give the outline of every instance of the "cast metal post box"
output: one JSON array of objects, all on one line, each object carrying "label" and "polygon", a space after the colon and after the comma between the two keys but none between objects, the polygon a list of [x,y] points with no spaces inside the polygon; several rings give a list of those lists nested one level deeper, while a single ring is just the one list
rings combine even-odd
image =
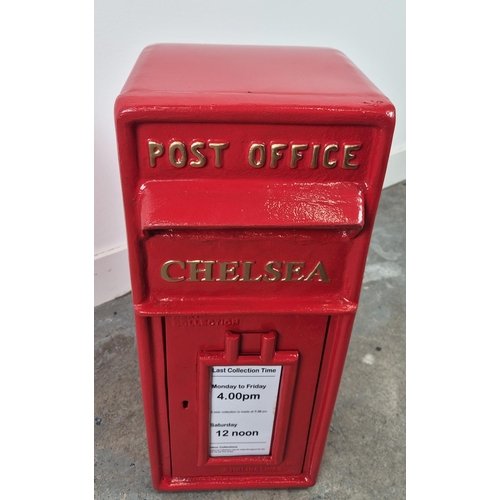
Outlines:
[{"label": "cast metal post box", "polygon": [[328,433],[359,298],[369,243],[386,169],[395,122],[395,107],[340,51],[324,48],[159,44],[144,48],[115,104],[115,120],[125,214],[138,352],[153,487],[160,490],[309,487],[316,481]]}]

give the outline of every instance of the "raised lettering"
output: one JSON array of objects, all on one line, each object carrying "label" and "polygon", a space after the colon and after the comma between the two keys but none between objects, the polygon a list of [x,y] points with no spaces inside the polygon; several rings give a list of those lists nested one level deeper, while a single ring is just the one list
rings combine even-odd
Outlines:
[{"label": "raised lettering", "polygon": [[318,159],[320,147],[320,145],[316,144],[314,145],[313,146],[313,150],[312,157],[311,161],[310,168],[314,169],[318,168]]},{"label": "raised lettering", "polygon": [[282,155],[281,150],[286,149],[287,145],[285,144],[272,144],[271,147],[271,162],[270,167],[272,168],[276,168],[278,160],[282,158]]},{"label": "raised lettering", "polygon": [[204,167],[206,164],[206,159],[203,155],[199,150],[205,148],[205,143],[200,141],[196,141],[191,144],[190,149],[192,153],[196,156],[197,160],[191,160],[190,163],[191,166],[198,168]]},{"label": "raised lettering", "polygon": [[[320,260],[309,274],[305,273],[306,262],[296,261],[291,262],[269,261],[264,266],[264,273],[256,275],[254,271],[255,261],[241,261],[191,260],[184,261],[170,260],[162,265],[160,272],[163,279],[168,282],[173,283],[184,281],[223,282],[235,282],[239,281],[252,282],[274,282],[278,281],[287,282],[309,282],[313,281],[330,282],[323,264]],[[172,266],[177,266],[182,270],[187,269],[186,273],[180,276],[178,270],[171,271]],[[214,280],[214,267],[215,265],[218,278]],[[237,274],[238,267],[242,268],[241,274]]]},{"label": "raised lettering", "polygon": [[[286,262],[285,265],[286,265],[285,276],[281,281],[301,281],[305,278],[301,273],[302,268],[305,266],[305,262]],[[293,277],[294,273],[298,275],[297,279],[294,280]]]},{"label": "raised lettering", "polygon": [[[189,266],[189,276],[188,281],[214,281],[213,276],[213,266],[215,263],[215,261],[191,260],[193,261],[185,261]],[[205,273],[205,277],[198,279],[198,274]],[[206,268],[202,269],[198,268],[199,264],[204,264]]]},{"label": "raised lettering", "polygon": [[301,159],[303,158],[301,151],[308,149],[308,145],[306,144],[295,144],[291,146],[291,148],[292,154],[290,168],[294,169],[297,168],[297,162]]},{"label": "raised lettering", "polygon": [[215,165],[218,169],[222,167],[222,155],[221,151],[229,147],[229,143],[228,142],[222,143],[212,143],[212,142],[208,144],[209,148],[211,148],[215,150]]},{"label": "raised lettering", "polygon": [[318,263],[311,273],[307,276],[305,280],[306,282],[311,281],[313,281],[314,276],[315,277],[319,277],[319,281],[326,282],[330,282],[330,279],[328,277],[323,264],[320,260]]},{"label": "raised lettering", "polygon": [[337,163],[337,160],[331,160],[329,159],[329,155],[331,151],[338,151],[338,145],[336,144],[330,144],[325,147],[323,154],[323,166],[326,168],[332,168],[336,167]]},{"label": "raised lettering", "polygon": [[186,277],[172,278],[169,272],[170,267],[175,264],[182,268],[180,269],[185,269],[185,263],[181,261],[180,261],[171,260],[164,263],[161,268],[161,275],[163,279],[169,282],[178,282],[183,281]]},{"label": "raised lettering", "polygon": [[[235,281],[239,280],[239,275],[234,274],[239,264],[238,262],[233,261],[231,262],[219,262],[220,270],[220,276],[218,280],[223,282],[230,281]],[[231,278],[227,278],[230,274],[234,275]]]},{"label": "raised lettering", "polygon": [[[249,150],[248,159],[250,165],[255,168],[262,168],[265,164],[266,159],[265,148],[264,144],[259,143],[255,143],[250,146]],[[260,156],[258,160],[256,158],[256,152],[259,151]]]},{"label": "raised lettering", "polygon": [[[187,154],[185,145],[180,141],[173,141],[169,147],[169,159],[172,166],[179,168],[185,167],[187,160]],[[177,151],[179,151],[180,158],[176,158],[178,157]]]},{"label": "raised lettering", "polygon": [[[332,142],[320,144],[316,143],[303,143],[297,144],[285,142],[281,143],[270,141],[269,143],[261,142],[252,142],[249,147],[247,160],[250,166],[257,169],[265,168],[269,153],[270,160],[267,164],[271,169],[276,169],[284,158],[289,159],[284,151],[290,148],[289,165],[290,169],[297,169],[302,164],[308,164],[310,169],[317,169],[320,164],[327,169],[333,169],[340,165],[344,169],[352,170],[360,167],[355,152],[362,148],[361,142],[346,144],[345,141],[341,147],[338,142]],[[161,142],[148,139],[147,144],[148,148],[149,164],[152,168],[157,167],[157,159],[165,155],[167,149],[170,164],[176,168],[184,168],[188,164],[195,168],[201,168],[212,164],[217,168],[223,168],[224,150],[230,147],[230,142],[214,142],[199,140],[193,140],[189,143],[174,139],[166,146]],[[212,156],[207,148],[213,150]]]},{"label": "raised lettering", "polygon": [[269,282],[277,281],[281,279],[281,271],[272,266],[275,266],[281,268],[281,262],[275,261],[271,261],[266,264],[265,269],[266,272],[271,274],[273,276],[265,275],[263,279],[263,280]]},{"label": "raised lettering", "polygon": [[152,141],[148,141],[149,154],[150,164],[151,168],[156,166],[156,159],[164,154],[164,148],[163,144],[156,142]]},{"label": "raised lettering", "polygon": [[344,156],[342,168],[345,169],[357,169],[359,166],[359,164],[353,164],[349,162],[354,159],[355,159],[355,155],[351,152],[361,149],[361,145],[345,145],[344,148]]},{"label": "raised lettering", "polygon": [[251,268],[254,263],[255,265],[255,262],[243,262],[243,277],[242,281],[247,281],[256,282],[262,280],[262,275],[260,275],[256,278],[255,279],[251,279]]}]

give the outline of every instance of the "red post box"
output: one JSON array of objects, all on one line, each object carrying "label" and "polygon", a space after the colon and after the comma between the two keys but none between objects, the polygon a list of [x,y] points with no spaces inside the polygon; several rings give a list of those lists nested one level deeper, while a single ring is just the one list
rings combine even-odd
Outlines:
[{"label": "red post box", "polygon": [[159,490],[301,487],[313,486],[317,478],[355,316],[369,243],[388,159],[395,120],[394,106],[340,51],[321,48],[157,44],[147,47],[141,54],[116,102],[115,115],[144,406],[153,485]]}]

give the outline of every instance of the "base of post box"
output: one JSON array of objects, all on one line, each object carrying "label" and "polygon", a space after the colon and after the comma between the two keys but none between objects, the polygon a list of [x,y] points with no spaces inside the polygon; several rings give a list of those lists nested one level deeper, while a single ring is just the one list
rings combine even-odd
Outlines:
[{"label": "base of post box", "polygon": [[223,476],[209,478],[205,477],[193,478],[166,478],[153,486],[159,491],[184,491],[207,490],[236,489],[265,489],[288,488],[307,488],[316,485],[316,478],[305,474],[300,476],[287,478],[279,477],[257,476],[238,478],[230,476],[225,477]]}]

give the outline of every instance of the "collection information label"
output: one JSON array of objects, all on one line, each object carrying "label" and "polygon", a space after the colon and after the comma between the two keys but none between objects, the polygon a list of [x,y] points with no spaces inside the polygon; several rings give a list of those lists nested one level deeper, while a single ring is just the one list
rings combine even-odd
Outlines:
[{"label": "collection information label", "polygon": [[240,366],[215,366],[211,368],[212,374],[211,385],[210,438],[210,457],[257,455],[269,455],[272,437],[277,400],[282,368],[281,366]]}]

